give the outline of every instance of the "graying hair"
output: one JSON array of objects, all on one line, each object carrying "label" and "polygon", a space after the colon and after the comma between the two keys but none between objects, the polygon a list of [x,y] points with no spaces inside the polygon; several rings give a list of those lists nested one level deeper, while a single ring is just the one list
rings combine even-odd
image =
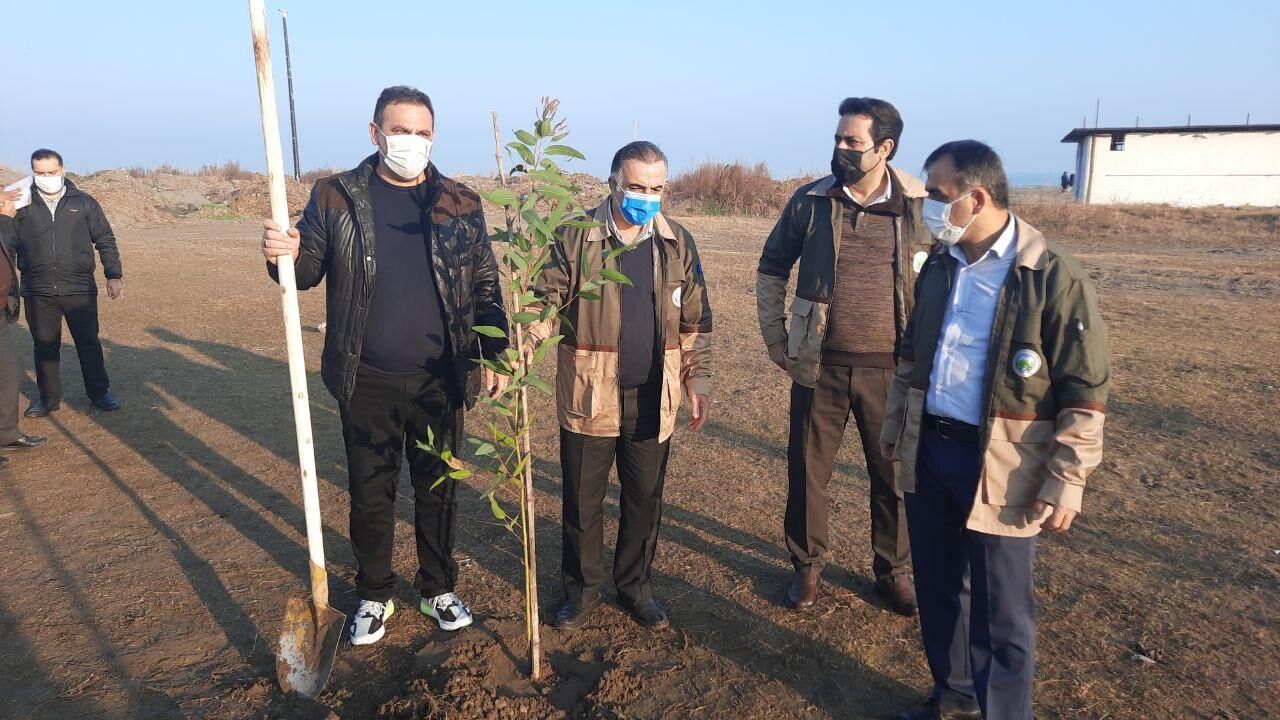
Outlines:
[{"label": "graying hair", "polygon": [[610,177],[616,180],[619,172],[624,162],[631,160],[649,163],[660,161],[664,164],[668,164],[667,158],[661,149],[654,143],[647,141],[634,141],[620,148],[615,154],[611,164]]}]

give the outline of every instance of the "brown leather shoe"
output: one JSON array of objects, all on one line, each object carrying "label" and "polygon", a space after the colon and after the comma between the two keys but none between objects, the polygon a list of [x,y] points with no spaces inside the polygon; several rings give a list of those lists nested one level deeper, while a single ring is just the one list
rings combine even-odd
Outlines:
[{"label": "brown leather shoe", "polygon": [[813,606],[816,602],[818,595],[818,588],[820,580],[820,572],[809,570],[799,570],[794,573],[793,578],[786,593],[786,605],[793,609],[803,609]]},{"label": "brown leather shoe", "polygon": [[908,575],[894,575],[894,576],[877,580],[875,587],[877,593],[886,600],[891,610],[896,613],[905,617],[914,617],[918,610],[918,605],[913,580]]}]

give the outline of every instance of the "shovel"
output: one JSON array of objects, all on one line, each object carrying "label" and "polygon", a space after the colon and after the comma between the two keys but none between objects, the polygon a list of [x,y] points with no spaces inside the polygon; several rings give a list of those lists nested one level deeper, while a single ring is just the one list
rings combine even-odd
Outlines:
[{"label": "shovel", "polygon": [[[296,282],[292,260],[286,258],[278,264],[279,285],[281,289],[290,379],[302,485],[310,566],[311,598],[289,598],[277,650],[278,683],[283,690],[314,698],[321,692],[332,669],[337,647],[346,623],[345,616],[329,606],[318,492]],[[282,231],[288,228],[289,219],[277,109],[271,66],[266,14],[263,0],[248,0],[263,132],[268,168],[272,220]]]}]

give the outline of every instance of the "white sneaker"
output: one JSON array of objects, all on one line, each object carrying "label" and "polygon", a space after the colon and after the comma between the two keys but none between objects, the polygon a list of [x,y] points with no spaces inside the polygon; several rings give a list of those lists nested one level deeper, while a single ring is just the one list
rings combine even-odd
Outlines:
[{"label": "white sneaker", "polygon": [[441,629],[448,631],[459,630],[472,624],[472,616],[469,610],[454,592],[450,592],[431,598],[422,598],[419,609],[426,615],[435,619]]},{"label": "white sneaker", "polygon": [[385,633],[385,623],[394,612],[394,603],[390,600],[385,604],[367,600],[361,600],[352,618],[349,633],[349,639],[353,645],[367,645],[375,643],[382,639]]}]

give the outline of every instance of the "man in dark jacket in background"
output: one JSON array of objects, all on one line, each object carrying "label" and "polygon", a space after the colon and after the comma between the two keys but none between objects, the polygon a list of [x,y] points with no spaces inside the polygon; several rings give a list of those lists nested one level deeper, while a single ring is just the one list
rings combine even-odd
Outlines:
[{"label": "man in dark jacket in background", "polygon": [[460,450],[464,406],[472,406],[482,388],[495,397],[505,389],[507,377],[480,370],[476,358],[494,359],[508,347],[504,340],[477,336],[475,326],[507,328],[500,278],[478,194],[441,174],[429,161],[436,117],[429,96],[413,88],[398,86],[385,89],[377,101],[368,132],[378,151],[351,171],[318,180],[297,229],[284,234],[268,220],[261,245],[273,278],[279,257],[293,257],[298,289],[311,289],[327,277],[326,339],[321,366],[323,381],[339,403],[349,472],[351,542],[358,565],[356,584],[359,602],[348,634],[353,645],[373,644],[383,637],[397,582],[392,564],[395,495],[403,457],[407,454],[415,498],[419,608],[447,631],[469,626],[472,614],[454,592],[458,567],[453,558],[456,480],[436,482],[449,471],[439,458],[415,446],[428,440],[428,431],[455,453]]},{"label": "man in dark jacket in background", "polygon": [[62,155],[52,150],[39,148],[32,155],[33,184],[30,204],[17,211],[13,218],[0,217],[4,232],[15,237],[17,266],[21,272],[22,296],[26,298],[26,318],[33,339],[39,399],[31,404],[25,414],[29,417],[42,417],[60,408],[62,395],[59,365],[64,317],[75,344],[87,393],[94,405],[103,410],[116,411],[120,405],[111,394],[100,340],[94,250],[99,254],[104,271],[108,296],[114,300],[123,294],[123,273],[114,235],[99,203],[65,178]]}]

